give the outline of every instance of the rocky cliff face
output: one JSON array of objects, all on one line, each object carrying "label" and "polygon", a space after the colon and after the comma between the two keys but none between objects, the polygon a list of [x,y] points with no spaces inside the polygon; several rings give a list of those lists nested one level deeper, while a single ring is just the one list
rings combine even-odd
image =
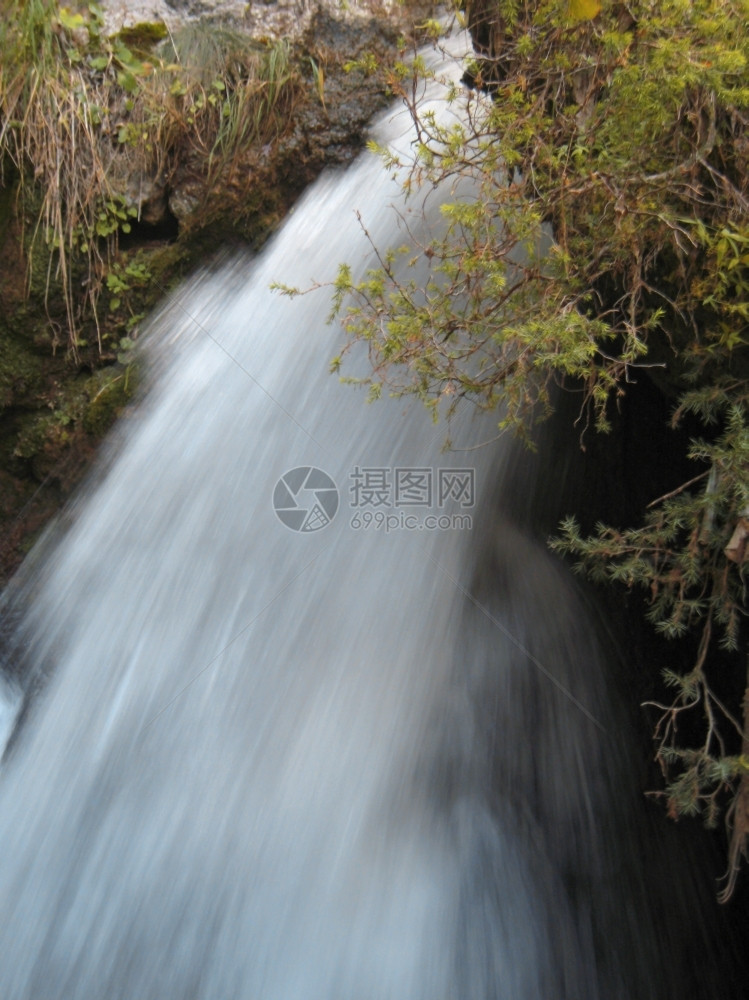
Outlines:
[{"label": "rocky cliff face", "polygon": [[180,25],[193,22],[219,22],[233,25],[257,37],[285,38],[298,39],[308,31],[315,18],[322,14],[334,19],[351,24],[367,21],[374,17],[386,22],[396,18],[398,5],[390,0],[358,0],[352,3],[344,3],[339,0],[253,0],[247,3],[240,0],[106,0],[103,4],[108,29],[113,32],[140,22],[163,22],[172,30]]}]

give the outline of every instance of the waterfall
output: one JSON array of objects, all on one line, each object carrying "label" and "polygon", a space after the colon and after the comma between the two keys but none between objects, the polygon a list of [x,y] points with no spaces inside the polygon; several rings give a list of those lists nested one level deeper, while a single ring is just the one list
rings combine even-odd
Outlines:
[{"label": "waterfall", "polygon": [[[145,345],[153,378],[148,393],[115,434],[98,471],[66,516],[66,529],[37,556],[12,597],[21,616],[10,647],[35,691],[0,775],[0,996],[5,1000],[538,1000],[669,997],[669,976],[657,964],[654,920],[638,868],[643,841],[626,841],[627,769],[595,627],[566,572],[494,503],[501,491],[530,489],[508,445],[473,449],[494,426],[465,407],[453,421],[454,452],[442,452],[444,433],[419,406],[385,398],[371,405],[327,373],[341,334],[325,322],[330,303],[323,292],[287,299],[268,289],[273,280],[300,286],[332,279],[341,260],[360,273],[373,261],[355,209],[378,247],[403,242],[402,225],[437,225],[436,197],[408,204],[375,158],[365,154],[352,168],[321,177],[260,257],[216,263],[174,294],[151,324]],[[380,140],[410,142],[407,115],[395,111],[377,126]]]}]

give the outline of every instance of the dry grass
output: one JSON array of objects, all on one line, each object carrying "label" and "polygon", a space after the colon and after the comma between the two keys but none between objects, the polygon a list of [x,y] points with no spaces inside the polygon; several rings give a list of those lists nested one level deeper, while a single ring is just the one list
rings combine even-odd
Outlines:
[{"label": "dry grass", "polygon": [[267,141],[287,124],[300,81],[292,66],[287,42],[265,47],[226,29],[186,29],[156,45],[153,39],[133,42],[103,36],[101,16],[94,4],[74,13],[48,0],[5,0],[0,38],[0,159],[5,173],[12,164],[20,178],[19,192],[25,206],[36,205],[36,222],[25,237],[30,274],[45,266],[45,300],[58,288],[64,300],[67,335],[52,338],[56,347],[62,338],[77,360],[77,332],[87,311],[97,317],[97,300],[120,233],[127,232],[138,213],[137,200],[127,195],[128,182],[140,177],[157,178],[167,185],[178,163],[188,160],[204,174],[208,185],[248,144]]}]

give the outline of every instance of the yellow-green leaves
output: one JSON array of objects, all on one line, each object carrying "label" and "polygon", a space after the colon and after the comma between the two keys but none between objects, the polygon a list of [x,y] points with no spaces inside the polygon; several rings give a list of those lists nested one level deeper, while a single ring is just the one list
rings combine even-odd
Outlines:
[{"label": "yellow-green leaves", "polygon": [[61,7],[58,13],[58,19],[63,28],[69,31],[74,31],[83,27],[86,25],[86,20],[82,14],[73,12],[68,7]]},{"label": "yellow-green leaves", "polygon": [[601,5],[600,0],[567,0],[569,17],[574,21],[580,21],[591,20],[599,14],[601,9]]}]

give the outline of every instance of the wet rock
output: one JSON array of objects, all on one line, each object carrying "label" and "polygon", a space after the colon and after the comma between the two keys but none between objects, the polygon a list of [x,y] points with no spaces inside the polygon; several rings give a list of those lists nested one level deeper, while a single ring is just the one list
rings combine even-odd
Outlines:
[{"label": "wet rock", "polygon": [[165,182],[159,177],[150,177],[141,174],[129,178],[124,196],[127,206],[135,208],[138,212],[137,221],[153,226],[163,223],[167,216],[169,209],[169,202]]},{"label": "wet rock", "polygon": [[187,223],[197,215],[203,203],[205,194],[205,184],[203,178],[192,176],[178,177],[168,198],[168,208],[180,224]]}]

